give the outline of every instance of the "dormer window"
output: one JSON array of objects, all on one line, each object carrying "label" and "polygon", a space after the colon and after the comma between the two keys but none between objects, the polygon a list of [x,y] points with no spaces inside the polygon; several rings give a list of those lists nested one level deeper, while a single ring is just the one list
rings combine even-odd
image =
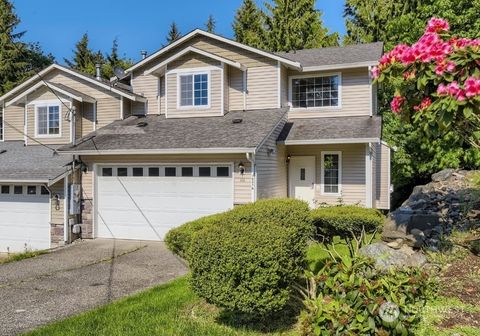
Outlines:
[{"label": "dormer window", "polygon": [[60,103],[46,103],[44,104],[35,104],[36,130],[36,136],[42,137],[57,136],[61,136],[60,129],[61,122],[60,113]]},{"label": "dormer window", "polygon": [[339,73],[334,75],[312,76],[300,76],[291,78],[291,103],[293,108],[323,108],[340,107],[340,77]]},{"label": "dormer window", "polygon": [[205,107],[205,108],[209,107],[209,77],[210,77],[208,73],[196,73],[192,74],[179,74],[179,107],[184,108]]}]

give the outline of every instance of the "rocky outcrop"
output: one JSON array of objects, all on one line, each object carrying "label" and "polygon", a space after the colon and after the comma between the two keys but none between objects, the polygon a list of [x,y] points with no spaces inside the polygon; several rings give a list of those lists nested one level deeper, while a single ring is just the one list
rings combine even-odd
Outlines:
[{"label": "rocky outcrop", "polygon": [[444,236],[450,234],[454,228],[458,230],[465,230],[480,227],[480,202],[478,202],[478,190],[470,187],[470,178],[473,172],[460,170],[446,169],[432,175],[432,181],[426,185],[415,187],[409,198],[403,203],[401,207],[390,214],[383,231],[382,238],[392,249],[400,249],[404,244],[413,248],[426,247],[434,251],[438,250]]},{"label": "rocky outcrop", "polygon": [[423,253],[417,252],[408,246],[404,245],[397,249],[394,249],[381,242],[379,242],[362,247],[359,252],[362,255],[374,259],[376,268],[383,270],[391,268],[414,267],[421,267],[426,264],[427,260]]}]

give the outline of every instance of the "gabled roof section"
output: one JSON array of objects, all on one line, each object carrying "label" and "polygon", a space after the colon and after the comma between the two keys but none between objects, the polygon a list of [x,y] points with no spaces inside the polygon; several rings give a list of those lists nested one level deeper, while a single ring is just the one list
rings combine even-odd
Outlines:
[{"label": "gabled roof section", "polygon": [[220,41],[249,51],[258,54],[278,61],[292,67],[297,69],[301,69],[301,64],[296,61],[291,60],[282,56],[249,46],[215,34],[204,31],[200,29],[196,29],[176,41],[161,49],[127,69],[126,72],[128,73],[133,71],[153,60],[170,50],[178,46],[192,38],[196,36],[200,35]]},{"label": "gabled roof section", "polygon": [[195,53],[224,63],[241,70],[245,70],[245,66],[240,63],[220,56],[194,47],[193,46],[189,46],[175,54],[170,57],[164,61],[153,67],[148,70],[143,74],[148,75],[158,70],[164,68],[168,64],[177,59],[189,53]]},{"label": "gabled roof section", "polygon": [[133,101],[146,102],[146,98],[124,89],[113,86],[108,82],[101,81],[91,76],[84,74],[72,69],[56,64],[52,64],[37,74],[33,76],[29,79],[8,92],[0,98],[0,102],[4,102],[7,98],[11,97],[16,94],[21,92],[36,82],[41,80],[45,75],[54,70],[58,70],[72,75],[95,85],[104,89],[112,92],[129,99]]},{"label": "gabled roof section", "polygon": [[42,87],[46,87],[60,94],[68,97],[74,100],[81,102],[95,103],[96,101],[94,98],[84,94],[65,85],[58,83],[53,83],[45,81],[39,81],[38,83],[32,86],[28,89],[13,97],[13,100],[7,101],[5,105],[8,107],[16,103],[26,96]]},{"label": "gabled roof section", "polygon": [[383,42],[376,42],[374,43],[359,44],[340,47],[329,47],[312,49],[296,50],[298,51],[275,53],[279,56],[301,63],[304,71],[316,71],[338,69],[378,65],[377,64],[383,53]]}]

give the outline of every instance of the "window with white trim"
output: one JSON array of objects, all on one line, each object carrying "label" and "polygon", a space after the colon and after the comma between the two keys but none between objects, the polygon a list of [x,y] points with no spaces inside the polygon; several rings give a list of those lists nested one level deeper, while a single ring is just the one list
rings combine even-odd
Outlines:
[{"label": "window with white trim", "polygon": [[180,85],[180,107],[194,107],[209,106],[209,77],[208,73],[200,73],[198,74],[193,74],[179,75]]},{"label": "window with white trim", "polygon": [[322,192],[325,194],[340,194],[341,190],[341,152],[323,152],[322,155]]},{"label": "window with white trim", "polygon": [[37,135],[42,136],[56,136],[60,135],[60,104],[50,104],[48,105],[42,105],[36,106],[37,133]]},{"label": "window with white trim", "polygon": [[291,102],[293,108],[308,108],[331,107],[339,107],[339,91],[340,75],[331,75],[329,76],[303,77],[299,78],[292,78],[292,93]]}]

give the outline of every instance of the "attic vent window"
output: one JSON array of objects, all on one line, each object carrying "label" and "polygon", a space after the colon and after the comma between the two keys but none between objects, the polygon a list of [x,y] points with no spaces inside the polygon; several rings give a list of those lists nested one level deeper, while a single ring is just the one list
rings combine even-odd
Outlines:
[{"label": "attic vent window", "polygon": [[233,119],[232,123],[235,124],[239,124],[243,122],[243,119],[239,118],[234,118],[236,119]]}]

